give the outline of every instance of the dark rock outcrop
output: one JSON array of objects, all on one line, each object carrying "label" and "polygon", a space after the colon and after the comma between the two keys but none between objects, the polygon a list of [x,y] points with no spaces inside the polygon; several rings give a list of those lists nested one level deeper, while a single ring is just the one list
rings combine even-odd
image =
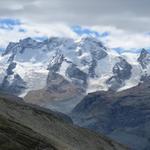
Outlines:
[{"label": "dark rock outcrop", "polygon": [[150,89],[149,82],[144,82],[133,88],[121,92],[115,93],[111,91],[107,92],[100,92],[92,93],[85,97],[74,109],[71,114],[73,121],[77,124],[83,127],[89,128],[100,133],[106,134],[112,138],[127,145],[136,150],[145,150],[150,149],[150,140],[149,142],[150,136],[150,100]]},{"label": "dark rock outcrop", "polygon": [[67,76],[75,82],[75,84],[82,86],[86,86],[87,78],[88,75],[82,71],[78,68],[77,67],[75,64],[69,64],[71,65],[67,68],[66,72]]},{"label": "dark rock outcrop", "polygon": [[15,69],[17,64],[14,62],[10,62],[10,64],[9,64],[7,69],[6,70],[6,74],[0,86],[0,89],[1,91],[10,93],[14,95],[18,95],[22,93],[26,88],[26,84],[25,82],[18,74],[14,73],[14,69]]},{"label": "dark rock outcrop", "polygon": [[17,74],[16,73],[13,77],[13,79],[11,83],[9,81],[9,76],[7,76],[5,77],[1,86],[1,90],[4,91],[8,92],[9,93],[14,95],[18,95],[22,93],[21,92],[25,89],[26,89],[26,84],[21,77]]},{"label": "dark rock outcrop", "polygon": [[121,87],[123,86],[125,80],[129,79],[130,78],[132,73],[131,70],[132,72],[132,67],[124,58],[120,57],[119,59],[121,60],[117,63],[115,65],[113,68],[113,74],[114,74],[111,78],[106,81],[107,84],[110,85],[110,90],[116,91],[117,90]]},{"label": "dark rock outcrop", "polygon": [[143,69],[146,69],[148,64],[150,64],[150,54],[147,50],[143,49],[142,49],[141,53],[138,59],[138,61],[141,65]]}]

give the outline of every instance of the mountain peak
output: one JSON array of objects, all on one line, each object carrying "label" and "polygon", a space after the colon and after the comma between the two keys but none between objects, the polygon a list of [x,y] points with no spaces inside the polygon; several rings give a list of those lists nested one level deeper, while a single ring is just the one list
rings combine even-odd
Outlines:
[{"label": "mountain peak", "polygon": [[107,49],[103,46],[105,45],[98,39],[94,37],[90,36],[84,36],[82,37],[81,38],[80,43],[86,45],[84,44],[89,44],[89,43],[93,45],[97,45],[97,46],[105,48],[105,50]]},{"label": "mountain peak", "polygon": [[150,63],[150,54],[147,50],[143,49],[142,49],[141,53],[138,59],[138,61],[141,65],[143,69],[147,68],[147,67]]},{"label": "mountain peak", "polygon": [[[144,69],[146,68],[150,61],[150,55],[144,48],[142,51],[137,63],[138,66],[134,67],[135,63],[128,62],[128,60],[121,55],[114,55],[113,50],[109,49],[98,39],[90,36],[82,37],[77,41],[71,38],[55,37],[50,38],[41,42],[35,40],[29,37],[21,40],[15,43],[11,42],[8,46],[5,52],[2,57],[4,58],[0,60],[0,63],[4,64],[2,73],[0,73],[4,75],[0,79],[3,84],[4,77],[7,73],[7,68],[12,62],[16,63],[14,70],[14,74],[18,74],[23,81],[27,83],[27,87],[28,91],[33,90],[39,90],[39,88],[44,88],[47,84],[47,80],[49,72],[53,70],[55,74],[60,75],[65,81],[70,82],[77,85],[83,85],[84,91],[88,91],[107,90],[114,85],[120,89],[121,88],[130,86],[131,87],[137,85],[140,81],[141,75]],[[68,69],[71,71],[71,77],[68,73]],[[9,74],[7,79],[13,79]],[[36,80],[37,79],[39,80],[40,77],[40,83],[38,84]],[[86,83],[86,87],[85,84],[80,84],[84,81]],[[9,63],[8,64],[3,62],[4,60]],[[133,72],[138,72],[135,76]],[[3,57],[4,55],[8,57]],[[142,69],[140,66],[142,64]]]},{"label": "mountain peak", "polygon": [[141,51],[141,54],[148,54],[148,51],[147,50],[143,48]]},{"label": "mountain peak", "polygon": [[30,37],[27,37],[27,38],[20,40],[19,43],[31,43],[38,42]]}]

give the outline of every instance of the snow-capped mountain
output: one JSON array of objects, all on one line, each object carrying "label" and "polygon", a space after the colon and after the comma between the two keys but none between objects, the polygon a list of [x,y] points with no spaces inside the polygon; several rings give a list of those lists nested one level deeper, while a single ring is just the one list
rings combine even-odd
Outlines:
[{"label": "snow-capped mountain", "polygon": [[100,90],[115,90],[113,91],[123,90],[137,85],[141,80],[144,76],[149,76],[150,72],[150,55],[147,51],[143,49],[140,55],[136,54],[128,53],[119,54],[116,52],[104,46],[102,42],[92,37],[84,37],[76,40],[67,38],[53,37],[49,39],[42,42],[36,41],[30,38],[28,38],[21,40],[17,43],[9,43],[5,51],[0,58],[0,80],[1,90],[5,91],[10,92],[15,95],[24,96],[30,91],[44,89],[51,91],[56,91],[61,92],[68,91],[70,94],[70,90],[75,92],[83,93],[92,92]]}]

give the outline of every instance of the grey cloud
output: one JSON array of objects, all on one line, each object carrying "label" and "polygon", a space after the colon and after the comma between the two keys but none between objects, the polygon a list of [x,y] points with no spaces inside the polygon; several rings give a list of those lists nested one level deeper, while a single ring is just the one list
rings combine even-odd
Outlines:
[{"label": "grey cloud", "polygon": [[107,25],[114,26],[132,31],[145,31],[145,32],[150,30],[150,10],[149,8],[150,4],[150,0],[31,0],[7,0],[3,1],[0,1],[0,17],[13,17],[17,18],[30,20],[34,22],[40,23],[42,22],[46,23],[61,22],[66,23],[72,25]]}]

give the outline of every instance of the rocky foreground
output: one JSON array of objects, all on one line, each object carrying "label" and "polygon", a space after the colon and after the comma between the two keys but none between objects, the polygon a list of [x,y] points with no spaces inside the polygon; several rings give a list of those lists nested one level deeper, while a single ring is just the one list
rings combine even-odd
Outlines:
[{"label": "rocky foreground", "polygon": [[74,126],[69,118],[62,114],[53,112],[36,106],[24,103],[22,99],[2,94],[0,96],[0,150],[126,150],[127,148],[105,137],[92,132],[86,129],[81,128]]}]

